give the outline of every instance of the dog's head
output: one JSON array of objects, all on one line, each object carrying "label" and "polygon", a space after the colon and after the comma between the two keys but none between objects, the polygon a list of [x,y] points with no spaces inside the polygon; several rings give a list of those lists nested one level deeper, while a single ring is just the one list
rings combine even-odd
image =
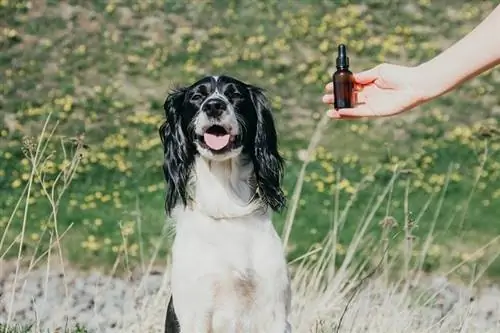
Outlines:
[{"label": "dog's head", "polygon": [[215,161],[222,161],[246,155],[253,162],[259,197],[274,210],[280,210],[286,203],[281,187],[283,168],[283,160],[277,149],[277,137],[274,123],[269,104],[263,90],[255,86],[247,84],[229,76],[207,76],[189,86],[175,90],[167,96],[164,106],[167,120],[160,128],[160,135],[164,148],[164,173],[168,184],[166,209],[169,214],[180,199],[185,206],[187,202],[186,186],[196,156]]}]

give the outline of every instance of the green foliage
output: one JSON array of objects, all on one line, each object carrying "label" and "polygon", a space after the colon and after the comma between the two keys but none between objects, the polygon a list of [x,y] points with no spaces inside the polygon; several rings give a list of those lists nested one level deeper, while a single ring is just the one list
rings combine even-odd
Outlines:
[{"label": "green foliage", "polygon": [[31,326],[17,325],[13,327],[8,327],[2,324],[0,324],[0,333],[27,333],[31,331]]},{"label": "green foliage", "polygon": [[[55,227],[43,188],[51,188],[60,172],[67,169],[79,141],[86,146],[71,184],[58,206],[58,227],[61,232],[72,226],[62,241],[64,255],[83,265],[109,263],[125,251],[130,261],[139,261],[142,254],[148,255],[165,240],[160,236],[165,222],[161,147],[157,130],[163,117],[162,103],[171,86],[186,84],[207,73],[227,73],[266,88],[276,114],[282,152],[287,159],[286,190],[291,195],[300,169],[302,154],[325,108],[320,99],[333,70],[336,44],[347,43],[353,71],[365,69],[384,61],[411,64],[426,61],[473,28],[497,3],[484,0],[480,5],[464,3],[451,8],[446,2],[414,1],[334,1],[202,1],[190,2],[149,0],[129,1],[48,2],[40,7],[37,2],[4,0],[0,4],[5,21],[0,24],[0,110],[0,185],[4,190],[0,204],[0,230],[10,224],[7,240],[12,242],[18,234],[24,215],[22,208],[9,217],[31,176],[30,146],[36,141],[48,114],[59,124],[47,148],[47,158],[39,163],[43,177],[34,177],[25,240],[26,251],[39,251],[39,245],[48,243]],[[441,263],[483,259],[470,253],[500,232],[496,207],[500,204],[500,146],[498,126],[500,78],[497,71],[490,71],[443,97],[405,115],[382,120],[331,121],[309,166],[290,240],[291,259],[319,243],[330,228],[335,212],[356,196],[340,238],[339,249],[349,243],[373,196],[388,182],[395,169],[402,171],[386,204],[376,217],[393,216],[401,224],[407,213],[403,205],[419,216],[415,245],[421,246],[430,226],[435,222],[437,244],[426,264],[431,269],[440,267]],[[375,224],[368,231],[375,239],[384,231]],[[276,216],[277,227],[282,227],[285,214]],[[463,274],[469,274],[471,266],[463,265]],[[165,243],[159,256],[165,255],[168,247]],[[15,254],[15,247],[7,251],[8,256]],[[490,271],[500,273],[500,264]]]}]

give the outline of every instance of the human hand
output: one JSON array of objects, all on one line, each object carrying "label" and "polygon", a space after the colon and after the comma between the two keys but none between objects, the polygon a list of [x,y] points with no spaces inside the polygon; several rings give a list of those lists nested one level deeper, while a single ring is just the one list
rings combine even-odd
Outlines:
[{"label": "human hand", "polygon": [[[338,110],[332,109],[328,111],[328,115],[333,118],[385,117],[395,115],[408,110],[422,103],[431,98],[433,94],[429,90],[428,86],[419,71],[419,67],[411,67],[389,64],[382,64],[366,71],[354,74],[355,104],[353,108],[341,109]],[[327,104],[332,104],[334,100],[333,91],[333,85],[331,81],[325,88],[326,93],[321,100]]]}]

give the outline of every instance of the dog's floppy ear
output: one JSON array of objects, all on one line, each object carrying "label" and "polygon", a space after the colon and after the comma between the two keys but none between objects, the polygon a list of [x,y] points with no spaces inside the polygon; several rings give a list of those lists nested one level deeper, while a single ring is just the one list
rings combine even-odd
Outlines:
[{"label": "dog's floppy ear", "polygon": [[164,104],[164,108],[166,116],[166,121],[159,127],[159,133],[164,149],[164,159],[163,168],[165,179],[168,184],[165,207],[168,215],[170,215],[172,210],[181,199],[182,204],[186,205],[188,200],[187,187],[190,171],[194,161],[194,156],[188,141],[186,137],[186,133],[182,126],[181,116],[186,89],[181,88],[174,91],[168,95]]},{"label": "dog's floppy ear", "polygon": [[275,211],[281,210],[286,204],[286,200],[281,185],[284,167],[284,161],[278,151],[277,135],[272,114],[269,105],[269,103],[262,89],[254,86],[249,86],[249,90],[253,105],[257,115],[257,121],[256,132],[252,156],[256,177],[258,192],[262,200],[267,204]]}]

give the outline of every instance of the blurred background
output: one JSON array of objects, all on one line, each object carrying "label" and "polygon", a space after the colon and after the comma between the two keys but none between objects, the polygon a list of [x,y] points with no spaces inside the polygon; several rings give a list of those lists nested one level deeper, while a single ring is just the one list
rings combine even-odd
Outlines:
[{"label": "blurred background", "polygon": [[[0,230],[4,231],[0,246],[0,255],[5,259],[17,257],[20,242],[23,255],[43,254],[55,239],[60,239],[60,254],[76,267],[133,266],[158,251],[157,262],[164,265],[171,233],[165,224],[162,149],[157,130],[165,117],[162,105],[171,87],[186,85],[206,74],[228,74],[266,89],[273,106],[279,132],[280,148],[287,160],[285,185],[288,197],[292,194],[311,138],[327,108],[321,101],[324,87],[333,74],[338,42],[347,44],[352,71],[361,71],[382,62],[415,65],[429,59],[470,31],[496,5],[498,1],[385,1],[377,0],[355,1],[154,1],[106,1],[0,0]],[[398,170],[390,195],[383,201],[367,231],[365,255],[384,233],[384,220],[396,221],[392,237],[411,237],[416,258],[430,231],[434,238],[422,269],[429,271],[445,271],[461,262],[455,274],[466,277],[484,269],[491,280],[500,277],[499,244],[489,242],[500,233],[500,137],[498,127],[500,116],[500,72],[496,70],[485,73],[449,94],[401,116],[378,120],[329,121],[307,167],[288,246],[290,261],[318,246],[344,210],[345,216],[336,246],[340,262],[347,246],[378,196]],[[281,235],[288,211],[275,215],[276,228]],[[410,232],[397,232],[410,223]]]}]

